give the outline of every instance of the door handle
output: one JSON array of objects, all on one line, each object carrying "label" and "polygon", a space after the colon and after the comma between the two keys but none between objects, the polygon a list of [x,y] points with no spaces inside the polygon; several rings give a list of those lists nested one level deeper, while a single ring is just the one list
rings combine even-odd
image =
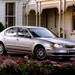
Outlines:
[{"label": "door handle", "polygon": [[4,37],[3,39],[5,39]]},{"label": "door handle", "polygon": [[19,41],[19,39],[16,40]]}]

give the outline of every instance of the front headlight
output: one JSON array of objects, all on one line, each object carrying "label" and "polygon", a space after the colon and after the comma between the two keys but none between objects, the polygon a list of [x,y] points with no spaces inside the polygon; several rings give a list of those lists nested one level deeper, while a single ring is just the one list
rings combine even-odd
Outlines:
[{"label": "front headlight", "polygon": [[54,48],[63,48],[63,46],[59,44],[52,44],[51,46]]}]

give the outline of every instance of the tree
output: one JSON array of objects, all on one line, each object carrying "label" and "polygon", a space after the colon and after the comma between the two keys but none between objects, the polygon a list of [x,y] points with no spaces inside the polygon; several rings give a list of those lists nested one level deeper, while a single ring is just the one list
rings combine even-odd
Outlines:
[{"label": "tree", "polygon": [[0,33],[3,29],[4,31],[4,27],[2,23],[0,21]]}]

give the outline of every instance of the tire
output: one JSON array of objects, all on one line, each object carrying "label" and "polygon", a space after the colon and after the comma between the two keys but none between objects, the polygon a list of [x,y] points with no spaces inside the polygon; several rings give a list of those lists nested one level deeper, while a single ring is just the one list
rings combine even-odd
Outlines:
[{"label": "tire", "polygon": [[43,47],[39,46],[35,48],[35,57],[40,60],[42,60],[46,59],[46,55],[47,57],[45,49]]},{"label": "tire", "polygon": [[3,44],[1,42],[0,44],[0,54],[6,54],[5,48]]}]

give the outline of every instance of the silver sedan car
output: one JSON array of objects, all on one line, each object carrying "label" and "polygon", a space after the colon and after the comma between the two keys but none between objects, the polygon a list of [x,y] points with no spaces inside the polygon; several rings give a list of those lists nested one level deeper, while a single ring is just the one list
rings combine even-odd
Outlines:
[{"label": "silver sedan car", "polygon": [[18,53],[22,54],[20,53],[26,54],[30,54],[35,55],[33,56],[41,60],[45,59],[47,56],[56,57],[61,58],[59,57],[66,59],[68,59],[75,55],[75,42],[70,40],[56,37],[52,32],[47,29],[43,27],[29,26],[11,26],[13,27],[9,27],[4,30],[0,33],[0,54],[11,53]]}]

